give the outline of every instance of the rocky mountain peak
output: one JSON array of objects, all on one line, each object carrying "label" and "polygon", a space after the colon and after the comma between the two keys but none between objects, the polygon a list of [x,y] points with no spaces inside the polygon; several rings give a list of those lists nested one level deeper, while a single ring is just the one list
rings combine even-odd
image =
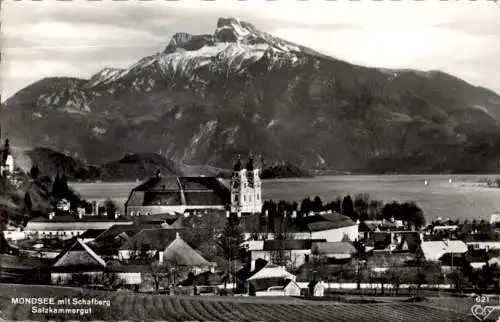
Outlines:
[{"label": "rocky mountain peak", "polygon": [[248,36],[252,35],[256,30],[254,26],[248,23],[238,20],[240,19],[228,17],[230,18],[219,18],[217,22],[217,27],[214,33],[214,37],[221,42],[236,42],[240,41]]},{"label": "rocky mountain peak", "polygon": [[175,34],[174,34],[170,42],[166,48],[164,53],[171,53],[175,52],[179,50],[185,50],[190,51],[197,50],[205,46],[213,46],[217,40],[211,35],[194,35],[184,32],[180,32]]}]

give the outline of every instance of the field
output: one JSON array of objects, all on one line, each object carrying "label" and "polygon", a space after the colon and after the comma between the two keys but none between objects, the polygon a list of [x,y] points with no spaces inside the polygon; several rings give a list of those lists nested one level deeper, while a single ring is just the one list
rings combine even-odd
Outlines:
[{"label": "field", "polygon": [[[295,321],[299,322],[314,321],[476,321],[469,310],[474,303],[470,298],[460,298],[444,297],[429,299],[419,303],[406,303],[402,300],[383,300],[378,303],[368,303],[358,304],[341,301],[311,301],[293,298],[212,297],[193,297],[140,294],[125,292],[109,292],[60,287],[0,284],[0,319],[13,320],[114,320],[171,321]],[[80,306],[80,308],[93,308],[89,314],[81,315],[39,315],[31,313],[31,305],[11,304],[11,297],[34,297],[77,298],[110,300],[110,306]],[[55,307],[69,308],[76,306],[56,305]]]}]

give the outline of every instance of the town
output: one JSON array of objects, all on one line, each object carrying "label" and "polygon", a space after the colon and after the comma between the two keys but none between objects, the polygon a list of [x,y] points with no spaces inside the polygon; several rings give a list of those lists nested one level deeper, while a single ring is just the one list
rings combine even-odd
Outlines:
[{"label": "town", "polygon": [[[192,295],[328,297],[337,294],[404,295],[418,298],[423,291],[455,291],[496,292],[499,288],[500,268],[500,214],[492,214],[490,222],[438,220],[426,224],[422,210],[412,201],[403,203],[372,200],[366,195],[346,196],[327,202],[318,197],[307,197],[299,202],[263,200],[259,164],[250,156],[246,162],[238,157],[233,167],[230,182],[214,177],[167,177],[158,172],[132,190],[121,213],[111,200],[102,205],[95,202],[89,207],[74,206],[65,196],[69,190],[66,181],[58,176],[53,183],[53,191],[58,198],[51,213],[28,220],[24,228],[8,228],[2,232],[2,266],[0,271],[2,282],[28,284],[75,286],[94,289],[149,293]],[[15,166],[6,141],[2,156],[2,179],[15,183]],[[36,180],[37,174],[32,168],[32,180]]]}]

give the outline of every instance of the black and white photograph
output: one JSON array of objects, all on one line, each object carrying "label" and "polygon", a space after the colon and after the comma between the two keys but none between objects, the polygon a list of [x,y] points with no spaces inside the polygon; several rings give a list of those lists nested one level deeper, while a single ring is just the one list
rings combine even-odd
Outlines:
[{"label": "black and white photograph", "polygon": [[0,2],[0,321],[225,321],[229,322],[416,321],[500,321],[500,1],[490,0],[384,0],[174,0],[68,0],[5,0]]}]

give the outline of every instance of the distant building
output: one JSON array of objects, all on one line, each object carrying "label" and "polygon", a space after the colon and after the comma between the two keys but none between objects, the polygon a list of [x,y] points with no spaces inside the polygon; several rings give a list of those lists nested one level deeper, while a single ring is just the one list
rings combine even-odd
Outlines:
[{"label": "distant building", "polygon": [[351,242],[320,242],[318,243],[313,243],[311,250],[313,256],[317,256],[324,259],[326,263],[334,263],[341,262],[341,263],[350,261],[358,252]]},{"label": "distant building", "polygon": [[260,258],[255,265],[256,266],[248,264],[235,273],[238,285],[238,290],[242,293],[257,296],[300,296],[301,292],[299,285],[295,282],[296,276],[288,272],[284,267],[276,265]]},{"label": "distant building", "polygon": [[324,239],[328,242],[349,241],[354,241],[358,239],[358,224],[350,219],[349,217],[338,214],[320,214],[321,219],[308,224],[308,228],[311,234],[310,239]]},{"label": "distant building", "polygon": [[451,256],[456,255],[461,255],[465,254],[468,250],[467,245],[463,241],[457,240],[447,240],[443,241],[425,241],[421,243],[420,247],[426,260],[433,261],[438,261],[442,259],[446,254]]},{"label": "distant building", "polygon": [[171,214],[182,213],[187,211],[211,209],[224,210],[229,206],[230,200],[230,191],[222,179],[213,177],[161,177],[159,175],[148,180],[132,190],[125,204],[125,211],[127,215],[132,216],[153,215],[171,213]]},{"label": "distant building", "polygon": [[120,260],[158,260],[159,263],[169,262],[177,266],[185,268],[183,272],[186,276],[190,272],[198,274],[206,270],[210,270],[215,264],[209,262],[204,258],[184,240],[181,237],[179,230],[169,229],[161,229],[145,229],[138,233],[133,237],[122,245],[119,250],[119,256]]},{"label": "distant building", "polygon": [[492,214],[490,218],[490,224],[493,224],[500,223],[500,213],[496,212]]},{"label": "distant building", "polygon": [[115,219],[111,219],[105,216],[91,216],[87,217],[83,216],[81,218],[70,215],[64,215],[56,216],[50,213],[49,218],[39,217],[29,221],[25,229],[26,236],[34,235],[38,235],[39,238],[53,238],[57,237],[63,239],[68,239],[82,234],[90,229],[96,229],[105,230],[116,224],[129,225],[133,224],[133,221],[120,217]]},{"label": "distant building", "polygon": [[252,263],[255,263],[256,260],[263,259],[267,261],[275,262],[280,259],[287,262],[287,266],[295,268],[299,267],[305,263],[309,262],[311,254],[311,249],[314,242],[325,242],[326,240],[322,239],[318,240],[304,239],[298,239],[294,240],[269,240],[263,241],[263,246],[262,250],[258,249],[250,250]]},{"label": "distant building", "polygon": [[260,175],[260,169],[255,166],[253,158],[250,158],[245,167],[243,166],[239,157],[233,168],[233,172],[231,180],[231,205],[230,209],[232,213],[260,213],[262,210],[262,193]]},{"label": "distant building", "polygon": [[5,141],[3,150],[0,150],[0,176],[6,176],[10,174],[13,174],[15,169],[14,159],[11,153],[10,146],[8,138],[6,138]]}]

